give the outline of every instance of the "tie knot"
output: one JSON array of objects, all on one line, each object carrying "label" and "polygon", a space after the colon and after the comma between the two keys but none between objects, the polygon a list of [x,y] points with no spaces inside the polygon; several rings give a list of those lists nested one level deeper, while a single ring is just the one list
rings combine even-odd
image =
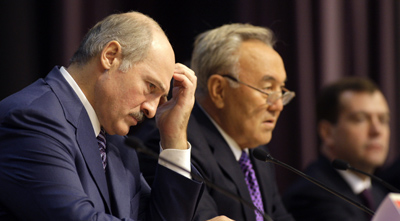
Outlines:
[{"label": "tie knot", "polygon": [[105,149],[106,143],[106,139],[105,130],[102,128],[100,131],[99,135],[97,137],[98,142],[100,142]]},{"label": "tie knot", "polygon": [[361,195],[368,198],[372,198],[372,193],[370,188],[367,188],[363,190],[360,194]]},{"label": "tie knot", "polygon": [[243,150],[240,158],[239,161],[238,161],[243,171],[244,170],[249,170],[247,169],[252,168],[252,165],[249,157],[247,153]]}]

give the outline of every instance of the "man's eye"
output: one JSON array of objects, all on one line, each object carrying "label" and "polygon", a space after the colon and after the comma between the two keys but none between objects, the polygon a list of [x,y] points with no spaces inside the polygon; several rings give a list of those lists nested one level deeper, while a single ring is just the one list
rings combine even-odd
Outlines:
[{"label": "man's eye", "polygon": [[368,118],[366,115],[360,114],[356,114],[358,115],[354,115],[350,117],[350,119],[353,123],[354,122],[358,123],[366,121]]},{"label": "man's eye", "polygon": [[156,88],[156,86],[154,84],[150,83],[149,82],[149,87],[151,92],[153,92]]},{"label": "man's eye", "polygon": [[272,87],[270,86],[266,87],[263,87],[264,90],[272,90]]},{"label": "man's eye", "polygon": [[283,92],[283,86],[279,87],[279,86],[270,85],[272,86],[267,86],[262,88],[262,90],[268,93],[277,92]]},{"label": "man's eye", "polygon": [[390,116],[388,115],[380,115],[379,117],[379,121],[383,124],[389,124],[390,120]]}]

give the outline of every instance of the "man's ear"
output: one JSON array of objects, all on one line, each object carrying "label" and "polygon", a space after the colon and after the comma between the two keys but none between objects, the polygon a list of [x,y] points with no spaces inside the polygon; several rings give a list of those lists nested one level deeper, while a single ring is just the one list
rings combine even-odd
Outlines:
[{"label": "man's ear", "polygon": [[217,108],[223,108],[225,104],[224,100],[225,96],[226,91],[227,93],[226,87],[229,86],[227,81],[220,75],[211,75],[208,80],[207,83],[209,96]]},{"label": "man's ear", "polygon": [[100,60],[101,58],[101,64],[104,69],[108,70],[112,68],[113,67],[119,67],[120,61],[122,57],[122,52],[121,45],[116,41],[110,41],[104,48],[101,53]]},{"label": "man's ear", "polygon": [[318,124],[318,132],[322,142],[327,146],[332,146],[334,141],[334,137],[333,139],[334,133],[334,125],[332,125],[332,123],[326,120],[321,120]]}]

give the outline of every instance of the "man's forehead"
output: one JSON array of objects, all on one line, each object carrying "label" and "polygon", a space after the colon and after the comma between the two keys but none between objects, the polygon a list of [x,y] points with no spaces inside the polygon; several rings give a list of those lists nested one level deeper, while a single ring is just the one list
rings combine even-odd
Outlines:
[{"label": "man's forehead", "polygon": [[354,91],[348,90],[350,91],[345,91],[340,94],[339,101],[342,104],[348,104],[360,103],[364,101],[369,101],[365,103],[370,103],[385,102],[385,99],[381,92],[377,90],[372,92],[366,91]]},{"label": "man's forehead", "polygon": [[340,98],[340,108],[341,112],[362,113],[389,113],[389,109],[383,95],[381,95],[379,91],[372,92],[361,92],[349,91],[342,94]]},{"label": "man's forehead", "polygon": [[[266,73],[264,74],[260,74],[258,77],[255,73],[252,77],[251,75],[251,78],[255,78],[258,81],[266,82],[279,83],[283,83],[287,81],[286,76],[283,77],[285,78],[280,79],[278,75],[279,74]],[[245,74],[240,74],[239,77],[240,78],[242,79],[241,76],[248,76],[249,78],[251,74],[249,74],[243,73]],[[245,78],[247,77],[243,77]]]}]

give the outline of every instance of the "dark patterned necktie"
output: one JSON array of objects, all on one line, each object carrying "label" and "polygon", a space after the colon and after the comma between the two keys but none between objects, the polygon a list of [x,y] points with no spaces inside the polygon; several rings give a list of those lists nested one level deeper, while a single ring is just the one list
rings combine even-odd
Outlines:
[{"label": "dark patterned necktie", "polygon": [[[245,151],[242,151],[242,154],[239,160],[239,163],[243,172],[245,176],[245,180],[251,197],[254,204],[260,211],[264,212],[262,199],[259,187],[250,159]],[[261,214],[256,210],[255,209],[256,219],[258,221],[263,221],[263,215]]]},{"label": "dark patterned necktie", "polygon": [[99,151],[100,149],[100,155],[102,160],[103,168],[104,169],[105,169],[107,164],[106,157],[106,145],[105,132],[102,128],[98,136],[97,136]]},{"label": "dark patterned necktie", "polygon": [[375,209],[372,193],[370,188],[368,188],[366,189],[359,194],[362,199],[364,204],[369,208],[372,210],[374,210]]}]

